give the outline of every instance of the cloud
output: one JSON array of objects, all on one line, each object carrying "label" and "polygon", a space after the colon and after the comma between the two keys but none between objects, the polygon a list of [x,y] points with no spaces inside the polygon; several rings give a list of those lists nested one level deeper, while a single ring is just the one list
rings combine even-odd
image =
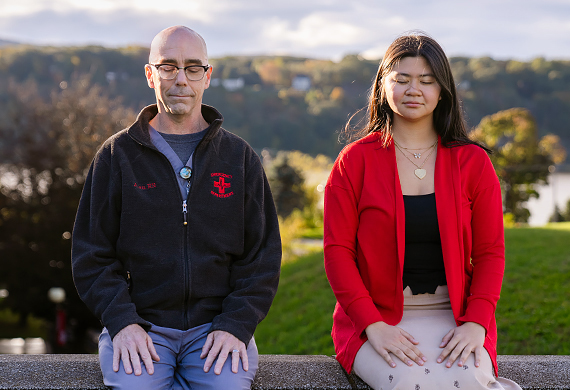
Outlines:
[{"label": "cloud", "polygon": [[394,2],[371,0],[354,0],[350,2],[337,0],[291,0],[279,2],[269,2],[262,0],[190,0],[175,3],[152,0],[20,0],[0,3],[0,38],[39,44],[70,45],[99,44],[110,46],[122,46],[130,44],[148,45],[156,33],[166,27],[177,24],[187,25],[202,34],[208,43],[210,56],[232,54],[285,54],[337,59],[348,53],[362,53],[368,57],[378,58],[395,37],[408,30],[421,29],[433,36],[450,55],[491,56],[498,58],[514,58],[526,59],[538,56],[553,58],[568,58],[570,51],[570,3],[566,0],[543,0],[539,2],[531,0],[480,0],[476,2],[458,2],[454,0],[401,0]]},{"label": "cloud", "polygon": [[358,40],[365,35],[365,31],[357,26],[338,20],[338,16],[334,14],[314,13],[304,18],[294,26],[290,21],[274,18],[265,23],[263,35],[274,43],[289,46],[300,46],[311,48],[323,45],[344,46],[349,45]]}]

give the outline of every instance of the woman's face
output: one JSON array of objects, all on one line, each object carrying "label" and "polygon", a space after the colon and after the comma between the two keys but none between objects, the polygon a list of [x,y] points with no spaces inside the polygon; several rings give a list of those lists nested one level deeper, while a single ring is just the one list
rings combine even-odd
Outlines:
[{"label": "woman's face", "polygon": [[394,114],[394,120],[403,119],[406,121],[415,122],[427,120],[433,120],[433,113],[440,99],[441,87],[436,80],[431,68],[424,57],[419,56],[417,57],[406,57],[400,60],[388,74],[384,77],[383,86],[386,98]]}]

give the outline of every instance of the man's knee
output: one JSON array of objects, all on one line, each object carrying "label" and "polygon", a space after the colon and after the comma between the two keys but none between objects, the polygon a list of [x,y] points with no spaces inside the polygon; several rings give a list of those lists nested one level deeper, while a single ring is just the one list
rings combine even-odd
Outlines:
[{"label": "man's knee", "polygon": [[161,358],[161,362],[153,362],[154,370],[153,374],[149,375],[143,362],[139,359],[142,371],[141,375],[127,374],[124,369],[123,362],[119,360],[119,369],[116,373],[113,369],[113,345],[109,333],[105,328],[99,337],[99,360],[105,386],[106,385],[113,389],[125,389],[148,390],[171,388],[174,382],[174,367],[169,362],[168,356],[162,351],[158,352]]}]

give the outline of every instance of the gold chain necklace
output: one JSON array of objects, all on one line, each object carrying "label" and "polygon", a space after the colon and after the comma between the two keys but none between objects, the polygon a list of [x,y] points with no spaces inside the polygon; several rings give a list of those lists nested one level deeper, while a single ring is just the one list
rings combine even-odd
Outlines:
[{"label": "gold chain necklace", "polygon": [[[401,149],[403,149],[412,155],[413,155],[415,159],[420,159],[422,154],[423,153],[433,147],[433,145],[430,146],[425,148],[407,148],[400,145],[397,146]],[[420,152],[411,152],[414,150],[418,151]]]},{"label": "gold chain necklace", "polygon": [[436,146],[438,141],[437,140],[430,146],[428,150],[431,149],[430,153],[428,154],[422,164],[418,166],[415,162],[406,155],[398,143],[394,140],[394,145],[398,148],[405,158],[409,160],[417,169],[413,170],[416,177],[421,180],[422,179],[426,176],[427,172],[423,167],[426,162],[434,151],[436,150],[435,146]]}]

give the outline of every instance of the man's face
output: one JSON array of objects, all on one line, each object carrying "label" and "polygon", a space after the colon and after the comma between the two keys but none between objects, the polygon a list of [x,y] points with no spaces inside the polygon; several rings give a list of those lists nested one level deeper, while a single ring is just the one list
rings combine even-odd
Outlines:
[{"label": "man's face", "polygon": [[[210,68],[200,81],[189,81],[183,69],[180,69],[176,77],[171,80],[161,79],[155,66],[146,65],[145,69],[148,85],[155,90],[159,112],[174,115],[188,116],[195,110],[201,110],[203,91],[209,87],[212,68]],[[183,67],[190,65],[207,65],[207,55],[203,43],[199,38],[184,31],[177,31],[167,35],[151,48],[150,64],[168,64]]]}]

